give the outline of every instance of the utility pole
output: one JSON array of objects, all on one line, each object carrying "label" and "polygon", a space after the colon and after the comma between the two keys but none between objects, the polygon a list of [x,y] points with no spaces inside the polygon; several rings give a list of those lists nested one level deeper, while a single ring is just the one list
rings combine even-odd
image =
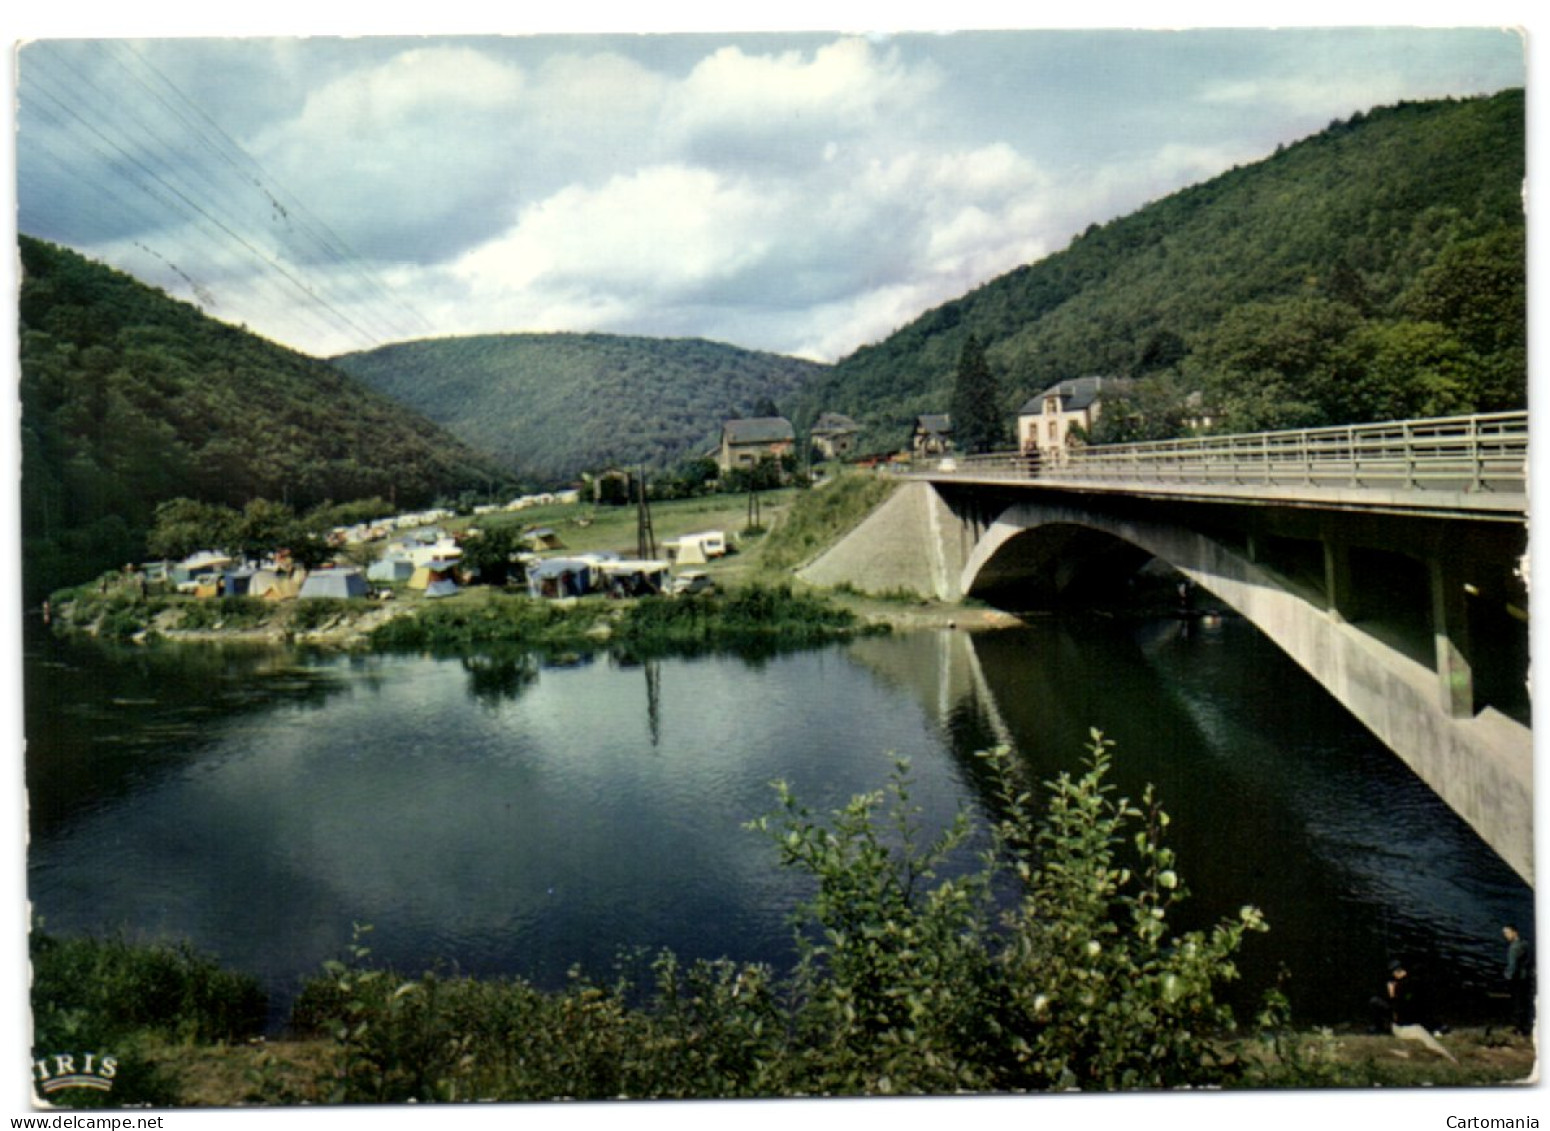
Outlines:
[{"label": "utility pole", "polygon": [[653,560],[656,556],[656,544],[647,493],[646,479],[643,464],[638,469],[637,483],[638,487],[637,508],[637,557],[642,560]]},{"label": "utility pole", "polygon": [[756,486],[750,481],[748,500],[747,521],[747,530],[756,531],[762,528],[761,519],[759,493]]}]

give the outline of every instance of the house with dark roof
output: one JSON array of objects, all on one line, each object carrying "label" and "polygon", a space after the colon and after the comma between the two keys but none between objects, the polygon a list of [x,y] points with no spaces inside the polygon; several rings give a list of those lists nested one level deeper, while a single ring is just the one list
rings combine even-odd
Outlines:
[{"label": "house with dark roof", "polygon": [[946,454],[953,449],[951,418],[949,414],[924,414],[917,416],[911,440],[911,454],[917,457],[922,457]]},{"label": "house with dark roof", "polygon": [[716,460],[721,471],[726,472],[738,468],[752,468],[765,458],[778,458],[793,453],[795,445],[795,433],[790,421],[782,417],[758,417],[724,421]]},{"label": "house with dark roof", "polygon": [[810,444],[821,458],[831,460],[844,458],[854,451],[859,427],[853,419],[838,413],[826,412],[820,415],[810,431]]},{"label": "house with dark roof", "polygon": [[1074,429],[1088,434],[1100,416],[1103,395],[1120,391],[1129,384],[1125,379],[1097,376],[1088,376],[1059,382],[1030,399],[1018,410],[1017,425],[1019,450],[1028,455],[1037,454],[1044,458],[1057,458],[1069,448],[1081,442]]}]

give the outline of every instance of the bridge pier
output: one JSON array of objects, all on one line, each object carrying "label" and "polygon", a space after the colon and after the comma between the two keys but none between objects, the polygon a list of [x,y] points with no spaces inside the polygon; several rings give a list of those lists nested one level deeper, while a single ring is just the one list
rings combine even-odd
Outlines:
[{"label": "bridge pier", "polygon": [[1337,622],[1353,622],[1359,619],[1361,614],[1351,564],[1350,546],[1325,539],[1323,543],[1325,578],[1326,607],[1331,619]]},{"label": "bridge pier", "polygon": [[1476,712],[1473,671],[1470,660],[1469,621],[1465,583],[1451,563],[1434,558],[1428,562],[1436,665],[1440,686],[1440,703],[1443,711],[1453,718],[1472,718]]}]

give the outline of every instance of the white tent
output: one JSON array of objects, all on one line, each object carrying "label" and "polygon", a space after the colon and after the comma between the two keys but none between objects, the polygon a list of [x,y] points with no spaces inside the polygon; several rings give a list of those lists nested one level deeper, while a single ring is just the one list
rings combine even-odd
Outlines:
[{"label": "white tent", "polygon": [[415,572],[415,564],[406,558],[385,558],[372,564],[367,572],[367,579],[374,582],[404,582],[409,580]]}]

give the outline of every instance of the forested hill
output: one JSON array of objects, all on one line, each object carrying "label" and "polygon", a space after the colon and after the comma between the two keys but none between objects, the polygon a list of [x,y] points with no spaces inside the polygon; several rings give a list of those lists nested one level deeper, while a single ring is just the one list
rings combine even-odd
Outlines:
[{"label": "forested hill", "polygon": [[998,278],[837,363],[827,376],[809,385],[794,413],[800,423],[823,411],[846,411],[863,423],[871,448],[900,447],[915,413],[947,411],[958,359],[971,332],[981,340],[1000,385],[1007,420],[1023,401],[1059,380],[1094,374],[1143,378],[1131,418],[1160,434],[1178,425],[1177,401],[1200,392],[1231,428],[1286,427],[1522,406],[1526,393],[1526,330],[1523,184],[1525,173],[1524,95],[1519,89],[1480,99],[1404,104],[1355,116],[1251,166],[1242,167],[1080,235],[1066,250]]},{"label": "forested hill", "polygon": [[29,598],[141,557],[154,507],[178,495],[239,507],[256,496],[289,503],[296,509],[375,496],[413,507],[469,489],[485,490],[507,474],[435,425],[331,366],[204,316],[192,307],[74,252],[21,236],[20,339],[23,479],[23,559]]},{"label": "forested hill", "polygon": [[555,482],[610,463],[671,468],[715,443],[724,418],[757,414],[762,401],[784,409],[792,395],[827,369],[815,363],[697,339],[653,339],[590,333],[486,335],[409,342],[333,359],[341,368],[438,422],[464,440],[500,458],[526,476]]}]

